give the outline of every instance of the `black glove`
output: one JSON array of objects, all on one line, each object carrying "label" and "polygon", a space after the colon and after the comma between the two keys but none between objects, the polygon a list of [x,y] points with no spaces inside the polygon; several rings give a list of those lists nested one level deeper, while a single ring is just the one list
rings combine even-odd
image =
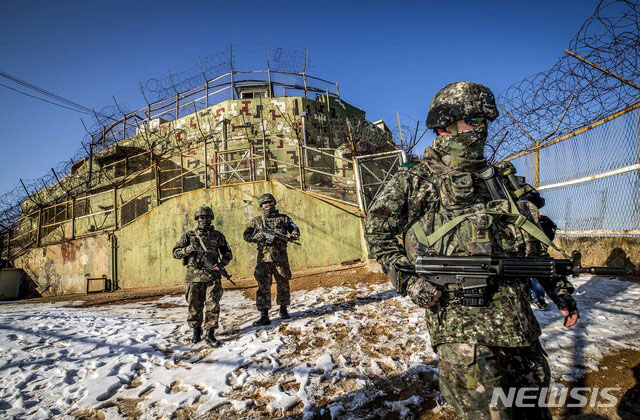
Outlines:
[{"label": "black glove", "polygon": [[555,297],[555,302],[559,310],[567,310],[569,313],[569,315],[576,314],[580,314],[577,308],[577,304],[571,295],[560,295]]},{"label": "black glove", "polygon": [[561,295],[556,297],[554,300],[557,306],[560,311],[568,311],[568,315],[565,316],[564,323],[567,327],[567,321],[574,315],[576,315],[578,320],[581,317],[578,310],[576,301],[572,297],[571,295]]},{"label": "black glove", "polygon": [[413,275],[404,271],[404,269],[408,270],[412,270],[413,266],[407,258],[403,256],[399,258],[389,271],[388,276],[390,282],[394,287],[396,291],[402,296],[406,296],[407,292],[407,286],[410,279]]}]

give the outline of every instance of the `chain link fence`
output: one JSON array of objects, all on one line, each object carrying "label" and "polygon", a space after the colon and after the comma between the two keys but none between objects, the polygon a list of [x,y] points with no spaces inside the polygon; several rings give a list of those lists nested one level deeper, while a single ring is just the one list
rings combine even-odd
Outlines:
[{"label": "chain link fence", "polygon": [[546,200],[546,205],[541,211],[558,224],[558,235],[575,236],[625,236],[640,237],[640,102],[585,128],[548,143],[541,147],[509,158],[516,167],[519,173],[532,182],[539,173],[539,181],[536,186]]}]

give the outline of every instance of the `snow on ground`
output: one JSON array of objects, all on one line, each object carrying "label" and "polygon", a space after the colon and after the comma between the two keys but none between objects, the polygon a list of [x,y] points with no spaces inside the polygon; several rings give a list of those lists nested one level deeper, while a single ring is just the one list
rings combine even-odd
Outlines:
[{"label": "snow on ground", "polygon": [[[297,418],[409,418],[421,410],[440,409],[442,402],[436,390],[437,374],[435,359],[422,320],[422,312],[407,299],[398,297],[386,284],[360,284],[355,288],[343,286],[293,292],[290,322],[277,320],[277,310],[271,311],[276,320],[270,327],[251,327],[258,314],[253,303],[238,292],[226,292],[222,300],[221,335],[225,346],[214,350],[204,344],[190,345],[185,304],[183,297],[166,297],[156,301],[83,308],[68,302],[56,304],[5,304],[0,306],[0,417],[36,419],[58,416],[87,416],[100,414],[109,420],[133,416],[144,419],[169,418],[174,416],[235,419],[289,416]],[[555,378],[578,378],[585,368],[596,369],[602,356],[613,348],[622,347],[640,349],[640,285],[619,280],[584,276],[574,281],[582,317],[576,329],[567,332],[557,311],[536,312],[544,328],[543,340]]]}]

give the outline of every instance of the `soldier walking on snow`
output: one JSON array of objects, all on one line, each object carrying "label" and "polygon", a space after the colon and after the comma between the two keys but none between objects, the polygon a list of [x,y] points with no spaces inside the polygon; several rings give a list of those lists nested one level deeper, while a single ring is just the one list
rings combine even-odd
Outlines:
[{"label": "soldier walking on snow", "polygon": [[187,284],[186,299],[188,303],[188,316],[187,321],[193,332],[192,343],[198,343],[202,337],[203,325],[206,330],[205,341],[213,347],[218,347],[221,343],[215,338],[215,330],[218,326],[220,310],[220,300],[223,294],[220,270],[232,260],[232,252],[224,235],[210,225],[214,218],[214,211],[207,206],[200,206],[194,215],[198,225],[196,229],[185,233],[180,239],[173,249],[174,258],[181,259],[187,268],[185,279]]},{"label": "soldier walking on snow", "polygon": [[243,233],[244,241],[257,243],[258,249],[257,264],[254,272],[254,276],[258,284],[256,303],[261,316],[254,324],[260,326],[270,324],[269,313],[271,306],[271,293],[272,275],[276,282],[277,288],[277,303],[280,307],[280,316],[284,319],[290,318],[287,308],[290,303],[290,291],[289,282],[291,274],[288,258],[287,247],[288,242],[292,240],[298,240],[300,236],[299,230],[289,216],[278,212],[276,208],[276,201],[273,195],[267,193],[260,196],[258,203],[263,212],[262,216],[255,217]]}]

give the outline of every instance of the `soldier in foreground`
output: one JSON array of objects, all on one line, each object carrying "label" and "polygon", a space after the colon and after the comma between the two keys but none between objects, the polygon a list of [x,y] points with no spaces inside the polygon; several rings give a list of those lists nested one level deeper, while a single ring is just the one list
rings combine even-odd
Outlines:
[{"label": "soldier in foreground", "polygon": [[[207,206],[200,206],[194,215],[198,225],[195,230],[186,232],[180,239],[173,249],[174,258],[181,259],[187,268],[185,279],[187,290],[185,296],[188,303],[188,314],[187,321],[193,332],[192,343],[196,343],[202,340],[203,325],[206,331],[205,342],[214,347],[218,347],[221,343],[215,338],[215,331],[218,326],[220,310],[220,300],[223,294],[220,271],[232,260],[232,252],[224,235],[211,226],[214,216],[213,210]],[[204,310],[204,324],[203,321],[203,308]]]},{"label": "soldier in foreground", "polygon": [[[521,278],[471,278],[463,274],[450,276],[457,281],[448,282],[419,270],[416,261],[419,256],[480,256],[525,257],[546,255],[546,248],[553,245],[545,239],[537,224],[537,207],[527,200],[537,194],[526,194],[500,197],[499,184],[489,184],[487,173],[509,174],[514,168],[509,164],[489,165],[484,154],[488,123],[499,116],[493,94],[486,86],[467,82],[449,84],[436,94],[431,103],[426,125],[437,132],[432,148],[425,149],[422,161],[406,163],[384,188],[371,207],[366,218],[366,238],[371,251],[382,265],[395,289],[402,295],[408,294],[414,303],[424,309],[432,344],[440,358],[439,386],[444,397],[464,419],[550,419],[549,408],[536,406],[531,408],[490,407],[494,388],[501,388],[506,395],[511,387],[549,387],[550,370],[539,340],[541,329],[529,305],[527,279],[530,275],[523,273]],[[574,288],[564,275],[539,280],[565,318],[564,325],[569,329],[577,323],[579,315],[572,295]],[[396,238],[400,234],[403,240],[401,245]]]},{"label": "soldier in foreground", "polygon": [[291,272],[288,260],[287,246],[289,241],[297,241],[300,237],[299,230],[290,217],[279,212],[276,208],[276,201],[273,195],[267,193],[260,196],[258,203],[263,213],[262,216],[254,217],[242,236],[246,242],[257,243],[258,250],[257,263],[254,273],[258,286],[256,300],[257,308],[262,316],[253,325],[262,326],[270,324],[269,311],[271,307],[271,293],[272,275],[275,279],[277,288],[277,296],[276,301],[280,308],[280,316],[284,319],[290,318],[287,308],[290,303],[290,292],[289,281],[291,277]]}]

